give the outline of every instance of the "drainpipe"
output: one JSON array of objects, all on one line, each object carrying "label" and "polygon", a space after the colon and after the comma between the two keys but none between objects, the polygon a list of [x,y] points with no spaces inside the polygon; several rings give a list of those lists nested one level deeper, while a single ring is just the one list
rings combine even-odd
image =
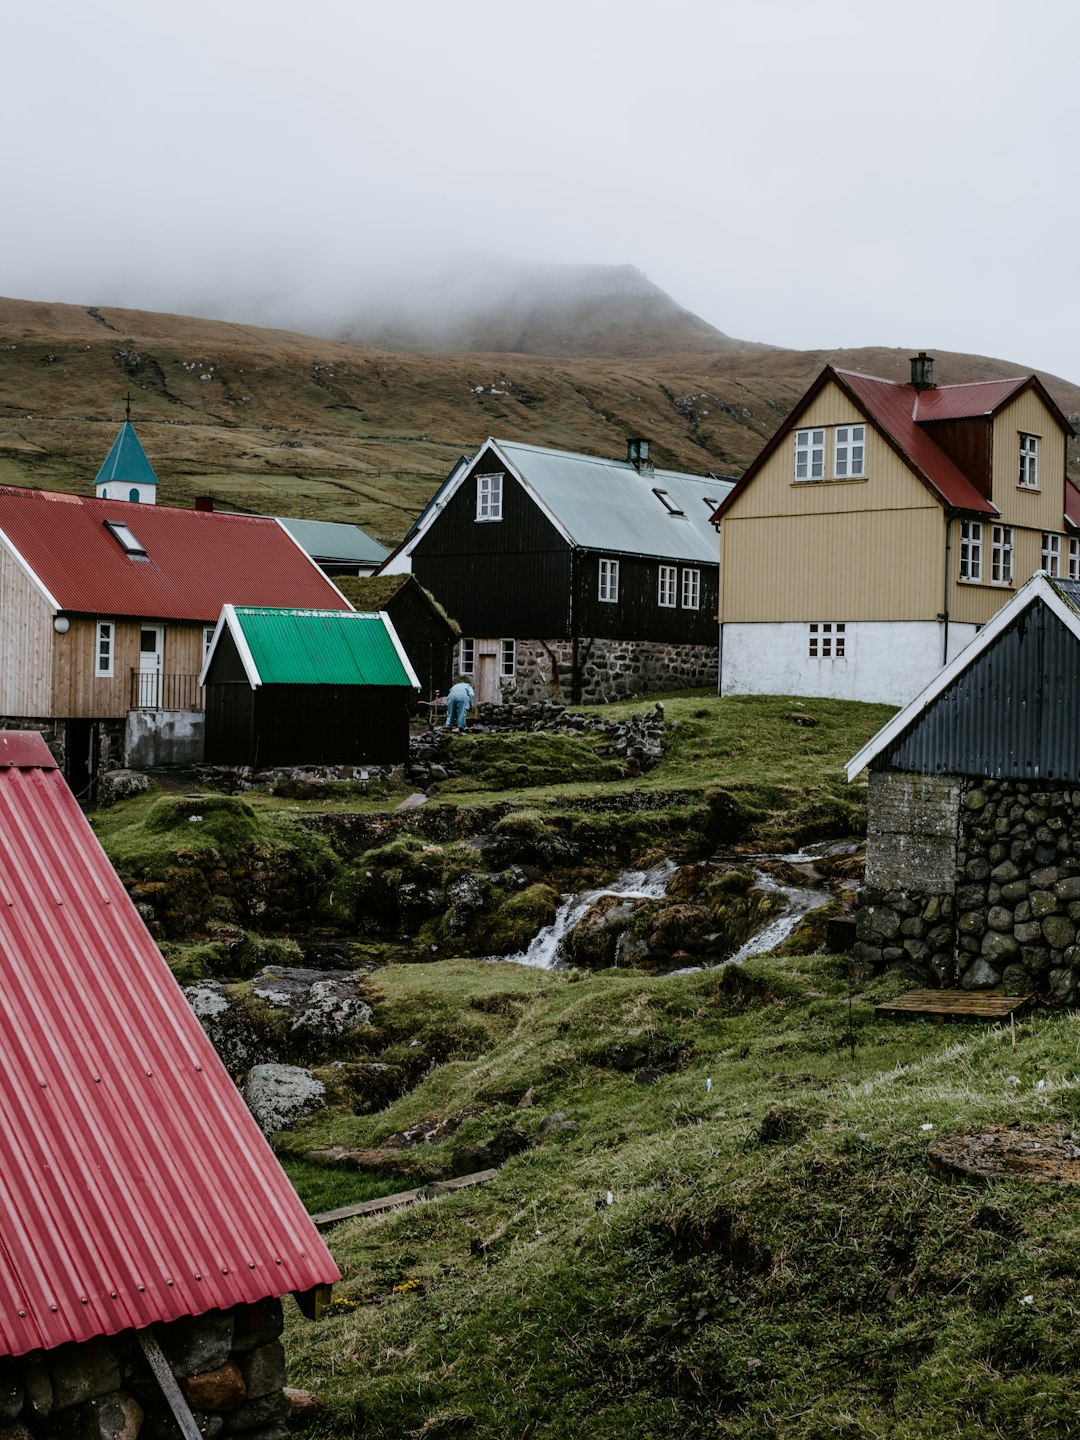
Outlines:
[{"label": "drainpipe", "polygon": [[949,605],[951,574],[952,544],[952,525],[956,517],[955,512],[948,510],[946,514],[946,530],[944,584],[944,597],[943,610],[938,617],[943,623],[943,655],[942,664],[943,668],[948,662],[949,654]]},{"label": "drainpipe", "polygon": [[581,703],[581,688],[579,642],[577,626],[576,593],[577,569],[577,553],[575,545],[570,548],[570,568],[569,625],[572,648],[571,667],[571,703],[576,705]]}]

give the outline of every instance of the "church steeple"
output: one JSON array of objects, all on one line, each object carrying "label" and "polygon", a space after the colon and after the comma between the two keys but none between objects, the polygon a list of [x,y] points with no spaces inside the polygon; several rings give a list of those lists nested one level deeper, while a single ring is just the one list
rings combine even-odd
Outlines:
[{"label": "church steeple", "polygon": [[130,422],[130,395],[126,407],[126,418],[95,480],[95,492],[98,498],[116,499],[151,504],[156,503],[158,479]]}]

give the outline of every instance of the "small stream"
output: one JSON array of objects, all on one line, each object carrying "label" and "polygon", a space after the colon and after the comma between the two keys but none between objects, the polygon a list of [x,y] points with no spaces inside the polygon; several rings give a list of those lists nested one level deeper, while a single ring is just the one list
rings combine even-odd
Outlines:
[{"label": "small stream", "polygon": [[[625,871],[610,886],[564,896],[553,923],[540,930],[526,950],[501,958],[506,961],[541,969],[554,969],[564,962],[563,941],[593,905],[603,897],[613,896],[628,899],[663,899],[676,865],[669,861],[650,870]],[[772,917],[721,964],[740,963],[752,955],[769,953],[783,943],[794,931],[804,916],[828,903],[833,894],[824,882],[813,883],[809,875],[805,886],[783,885],[766,871],[754,866],[754,888],[780,895],[784,901],[784,909]],[[758,862],[783,862],[791,866],[810,866],[822,856],[854,851],[855,845],[826,842],[789,854],[729,857],[743,864]]]}]

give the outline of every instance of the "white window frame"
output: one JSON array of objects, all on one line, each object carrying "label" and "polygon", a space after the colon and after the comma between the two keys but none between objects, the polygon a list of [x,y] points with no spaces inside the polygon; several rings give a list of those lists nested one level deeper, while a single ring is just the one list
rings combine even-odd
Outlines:
[{"label": "white window frame", "polygon": [[1052,532],[1042,532],[1041,568],[1050,576],[1054,578],[1059,578],[1061,574],[1061,536]]},{"label": "white window frame", "polygon": [[992,528],[991,559],[991,584],[1011,585],[1013,580],[1014,537],[1013,526],[994,524]]},{"label": "white window frame", "polygon": [[808,658],[819,659],[831,659],[846,658],[846,622],[811,622],[809,626],[808,639]]},{"label": "white window frame", "polygon": [[1080,580],[1080,537],[1070,537],[1068,541],[1067,570],[1067,578],[1071,580]]},{"label": "white window frame", "polygon": [[602,557],[599,561],[598,572],[598,601],[605,603],[618,603],[619,597],[619,560]]},{"label": "white window frame", "polygon": [[865,478],[865,434],[866,428],[864,424],[836,426],[834,437],[833,479],[858,479]]},{"label": "white window frame", "polygon": [[795,430],[794,480],[798,483],[812,483],[825,479],[825,427],[820,427]]},{"label": "white window frame", "polygon": [[696,610],[700,608],[700,570],[696,568],[686,568],[682,572],[681,599],[683,609]]},{"label": "white window frame", "polygon": [[206,625],[203,630],[202,660],[204,665],[209,654],[213,639],[216,629],[216,625]]},{"label": "white window frame", "polygon": [[492,522],[501,521],[503,517],[503,473],[477,474],[476,507],[476,522]]},{"label": "white window frame", "polygon": [[677,603],[677,591],[678,571],[676,566],[660,564],[658,574],[658,583],[657,602],[659,607],[666,608],[675,608]]},{"label": "white window frame", "polygon": [[962,520],[960,535],[959,579],[971,582],[982,582],[983,522]]},{"label": "white window frame", "polygon": [[1021,488],[1038,489],[1038,450],[1039,436],[1020,431],[1019,438],[1019,473],[1018,484]]},{"label": "white window frame", "polygon": [[513,679],[516,672],[516,641],[512,638],[505,638],[500,640],[500,677],[504,679]]},{"label": "white window frame", "polygon": [[463,676],[472,676],[475,672],[475,640],[471,638],[462,638],[459,642],[457,672]]},{"label": "white window frame", "polygon": [[95,635],[95,678],[113,678],[115,661],[115,627],[113,622],[98,622]]}]

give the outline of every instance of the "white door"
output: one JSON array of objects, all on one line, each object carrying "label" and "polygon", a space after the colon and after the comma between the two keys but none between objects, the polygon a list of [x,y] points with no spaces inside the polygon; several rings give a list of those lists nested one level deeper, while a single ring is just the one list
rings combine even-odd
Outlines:
[{"label": "white door", "polygon": [[149,709],[161,709],[162,697],[162,669],[164,642],[164,627],[160,625],[142,625],[140,632],[140,645],[138,691],[138,708]]}]

